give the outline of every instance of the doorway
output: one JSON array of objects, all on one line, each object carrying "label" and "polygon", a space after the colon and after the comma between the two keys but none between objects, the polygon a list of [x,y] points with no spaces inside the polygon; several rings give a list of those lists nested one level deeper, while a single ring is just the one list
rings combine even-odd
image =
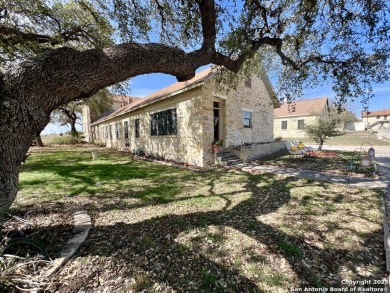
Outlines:
[{"label": "doorway", "polygon": [[220,103],[218,102],[213,102],[213,114],[214,120],[213,118],[214,126],[214,140],[219,140],[221,139],[220,128],[221,123],[220,118]]}]

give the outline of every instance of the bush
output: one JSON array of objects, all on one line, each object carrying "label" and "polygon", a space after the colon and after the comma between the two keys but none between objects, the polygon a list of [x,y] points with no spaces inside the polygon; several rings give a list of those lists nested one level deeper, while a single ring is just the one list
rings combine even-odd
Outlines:
[{"label": "bush", "polygon": [[51,138],[50,141],[46,144],[49,145],[57,144],[64,145],[71,145],[76,144],[80,141],[79,140],[75,138],[70,135],[65,135],[61,136],[56,136]]},{"label": "bush", "polygon": [[138,146],[133,150],[133,154],[138,156],[145,155],[145,151],[144,151],[142,146]]}]

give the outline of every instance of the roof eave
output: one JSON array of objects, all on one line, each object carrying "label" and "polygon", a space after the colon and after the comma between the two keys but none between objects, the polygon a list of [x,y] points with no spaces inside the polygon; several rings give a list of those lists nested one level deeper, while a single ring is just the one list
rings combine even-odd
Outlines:
[{"label": "roof eave", "polygon": [[134,107],[129,109],[129,110],[119,114],[115,116],[109,117],[106,119],[99,122],[98,121],[90,124],[92,125],[90,126],[94,126],[104,122],[106,122],[115,118],[117,118],[129,113],[133,112],[142,108],[150,105],[160,101],[182,93],[198,87],[203,85],[204,84],[204,80],[197,82],[189,86],[169,94],[161,96],[155,100],[149,101],[151,102],[141,103]]}]

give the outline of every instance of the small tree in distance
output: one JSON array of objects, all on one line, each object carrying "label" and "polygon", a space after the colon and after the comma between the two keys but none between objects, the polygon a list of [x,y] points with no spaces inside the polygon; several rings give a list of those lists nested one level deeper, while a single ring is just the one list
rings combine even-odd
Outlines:
[{"label": "small tree in distance", "polygon": [[312,124],[305,126],[304,132],[305,132],[307,136],[317,143],[319,144],[318,149],[319,150],[321,150],[323,145],[326,140],[330,137],[336,136],[338,132],[337,133],[336,127],[339,122],[340,122],[338,118],[317,118],[316,122]]}]

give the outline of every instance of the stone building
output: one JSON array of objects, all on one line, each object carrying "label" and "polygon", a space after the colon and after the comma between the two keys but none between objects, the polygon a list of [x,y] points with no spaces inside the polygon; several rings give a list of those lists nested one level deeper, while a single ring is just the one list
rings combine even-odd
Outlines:
[{"label": "stone building", "polygon": [[317,118],[325,118],[329,117],[329,109],[328,98],[324,97],[320,98],[291,102],[291,103],[286,102],[274,110],[274,133],[275,137],[290,138],[298,138],[305,137],[305,134],[303,130],[305,126],[311,124],[316,121]]},{"label": "stone building", "polygon": [[385,109],[383,110],[363,112],[361,113],[361,117],[366,128],[376,130],[381,129],[385,129],[390,128],[390,122],[389,124],[390,118],[390,109]]},{"label": "stone building", "polygon": [[194,79],[173,84],[119,109],[91,124],[93,141],[121,150],[141,150],[147,154],[193,165],[204,166],[213,163],[212,143],[216,140],[223,140],[223,146],[236,146],[248,143],[257,143],[273,141],[273,111],[276,99],[270,83],[267,77],[254,76],[239,83],[235,90],[225,91],[226,85],[217,84],[216,78],[218,71],[210,68],[195,75]]},{"label": "stone building", "polygon": [[[89,106],[85,104],[82,108],[82,127],[84,138],[86,142],[92,142],[91,123],[92,123],[99,119],[101,117],[92,117],[91,114],[90,108]],[[106,113],[103,115],[105,116],[120,108],[124,107],[138,100],[140,98],[121,95],[115,95],[113,96],[112,97],[112,102],[111,109]]]}]

